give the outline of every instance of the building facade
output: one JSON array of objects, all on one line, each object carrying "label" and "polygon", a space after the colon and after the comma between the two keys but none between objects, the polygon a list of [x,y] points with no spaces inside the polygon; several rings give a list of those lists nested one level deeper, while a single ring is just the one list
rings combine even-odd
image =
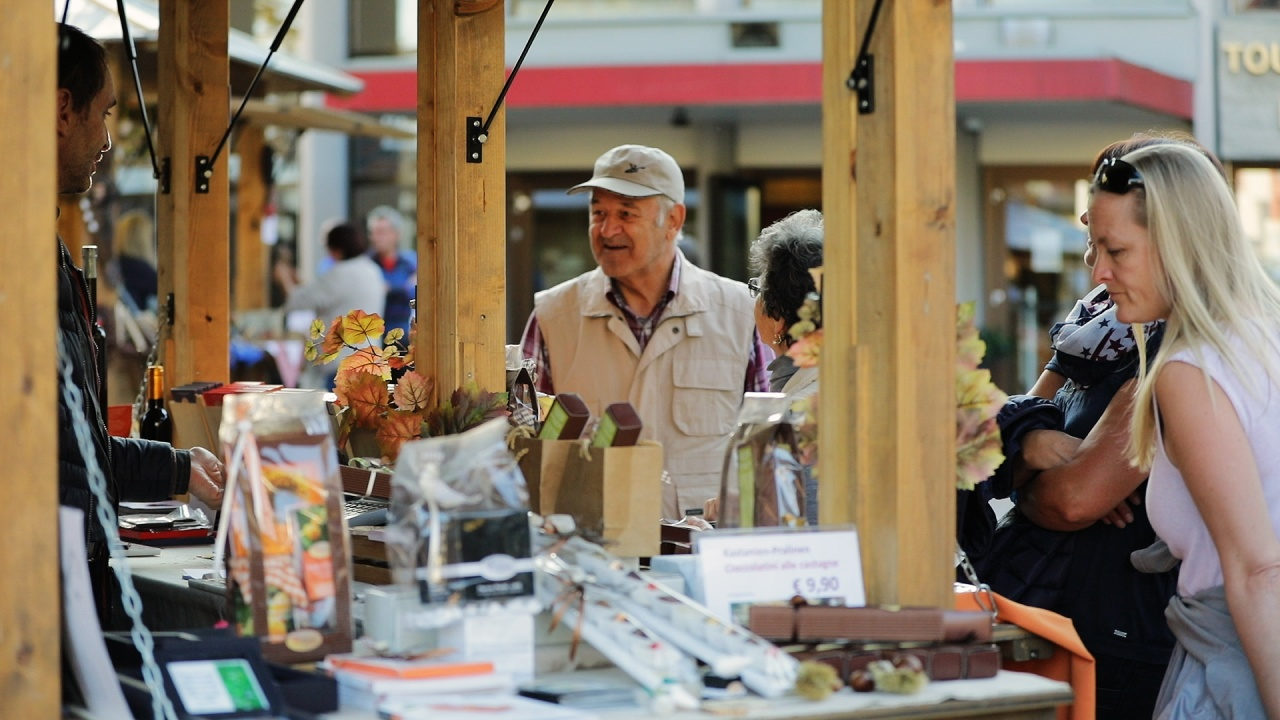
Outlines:
[{"label": "building facade", "polygon": [[[954,0],[958,300],[977,300],[993,369],[1002,386],[1016,392],[1028,386],[1044,364],[1045,331],[1091,283],[1081,260],[1085,231],[1077,219],[1087,199],[1087,170],[1097,150],[1111,141],[1145,130],[1186,130],[1236,165],[1246,221],[1265,252],[1280,260],[1280,219],[1271,165],[1280,155],[1280,107],[1271,86],[1280,80],[1280,12],[1243,0]],[[550,11],[507,98],[508,234],[508,337],[517,338],[536,291],[591,266],[585,231],[585,199],[562,192],[586,176],[596,155],[614,145],[630,141],[664,147],[683,164],[690,189],[687,236],[697,263],[745,280],[745,251],[760,227],[796,209],[821,206],[821,0],[558,0]],[[315,57],[364,80],[365,91],[329,104],[379,114],[412,125],[416,101],[416,0],[351,0],[312,6],[306,42]],[[358,217],[384,202],[414,213],[414,144],[317,135],[299,142],[299,205]],[[520,55],[545,4],[542,0],[506,0],[506,54],[509,69]],[[306,170],[323,161],[324,173]]]}]

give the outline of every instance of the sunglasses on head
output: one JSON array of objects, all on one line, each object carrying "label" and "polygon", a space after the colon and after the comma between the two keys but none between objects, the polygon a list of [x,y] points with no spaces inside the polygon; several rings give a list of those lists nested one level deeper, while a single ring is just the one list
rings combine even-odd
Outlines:
[{"label": "sunglasses on head", "polygon": [[1135,167],[1120,158],[1107,158],[1102,161],[1093,180],[1093,187],[1112,193],[1123,195],[1135,188],[1142,188],[1146,186],[1141,175]]}]

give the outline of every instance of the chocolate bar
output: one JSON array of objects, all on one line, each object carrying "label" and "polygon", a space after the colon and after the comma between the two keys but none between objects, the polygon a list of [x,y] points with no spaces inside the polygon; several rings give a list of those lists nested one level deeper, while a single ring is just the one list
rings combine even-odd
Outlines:
[{"label": "chocolate bar", "polygon": [[773,641],[790,642],[795,641],[795,627],[796,609],[790,605],[753,604],[748,609],[748,629],[760,637]]},{"label": "chocolate bar", "polygon": [[802,642],[827,642],[836,640],[874,642],[937,642],[943,638],[943,612],[935,608],[906,608],[895,610],[871,607],[802,606],[796,609],[795,638]]},{"label": "chocolate bar", "polygon": [[943,634],[942,641],[950,643],[991,643],[993,629],[991,613],[976,611],[943,610]]}]

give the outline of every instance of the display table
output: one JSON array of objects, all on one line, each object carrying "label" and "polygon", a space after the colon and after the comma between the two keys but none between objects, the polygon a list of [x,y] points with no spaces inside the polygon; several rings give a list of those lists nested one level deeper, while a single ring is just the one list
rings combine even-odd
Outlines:
[{"label": "display table", "polygon": [[[771,701],[756,697],[719,703],[727,715],[764,720],[788,720],[794,718],[817,720],[891,718],[955,718],[972,717],[1033,720],[1055,718],[1057,707],[1072,702],[1072,692],[1068,684],[1025,673],[1001,671],[996,677],[982,680],[963,680],[931,683],[917,695],[902,696],[884,693],[859,694],[845,689],[817,703],[792,696]],[[210,546],[164,548],[159,556],[129,558],[134,580],[143,601],[144,617],[154,630],[207,627],[225,616],[225,600],[211,583],[183,579],[183,571],[211,569]],[[638,708],[600,711],[600,720],[641,720],[653,717],[652,710]],[[599,678],[616,682],[625,677],[618,669],[578,670],[573,675]],[[342,711],[327,716],[335,720],[364,720],[375,716],[367,711]],[[664,720],[691,720],[712,717],[708,712],[664,713]],[[539,675],[539,680],[552,679],[563,674]]]},{"label": "display table", "polygon": [[[976,717],[1003,720],[1051,720],[1056,717],[1057,708],[1072,701],[1070,685],[1026,673],[1001,671],[996,677],[982,680],[962,680],[932,683],[919,693],[907,696],[884,693],[855,693],[846,688],[821,701],[814,702],[795,696],[771,700],[755,697],[737,701],[716,701],[714,710],[662,713],[663,720],[705,720],[716,716],[771,720],[855,720],[889,718],[936,719]],[[656,714],[648,707],[595,711],[599,720],[650,720]],[[573,675],[599,678],[616,683],[625,676],[619,670],[583,670]],[[325,716],[333,720],[366,720],[372,715],[366,711],[341,711]],[[563,675],[557,674],[538,678],[553,679]]]},{"label": "display table", "polygon": [[[211,627],[221,620],[228,619],[225,597],[221,584],[198,580],[192,582],[184,578],[184,570],[200,570],[212,573],[212,545],[196,545],[162,548],[159,555],[147,557],[129,557],[128,562],[132,571],[134,584],[142,601],[143,620],[151,630],[160,631]],[[117,608],[115,621],[118,627],[122,619]]]}]

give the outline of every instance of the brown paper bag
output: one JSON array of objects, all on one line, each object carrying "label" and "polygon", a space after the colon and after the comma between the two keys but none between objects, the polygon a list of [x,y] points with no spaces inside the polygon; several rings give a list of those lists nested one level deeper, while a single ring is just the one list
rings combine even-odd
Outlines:
[{"label": "brown paper bag", "polygon": [[556,500],[565,470],[566,459],[571,452],[576,452],[579,442],[571,440],[545,440],[536,438],[520,437],[515,440],[514,453],[518,459],[518,465],[525,479],[529,497],[529,510],[544,516],[556,512]]},{"label": "brown paper bag", "polygon": [[562,480],[556,496],[555,512],[572,515],[579,527],[599,532],[606,542],[606,549],[619,556],[637,557],[658,555],[660,550],[660,529],[662,490],[663,454],[661,444],[649,443],[628,447],[587,448],[586,454],[580,451],[581,443],[570,443],[574,446],[568,454]]}]

